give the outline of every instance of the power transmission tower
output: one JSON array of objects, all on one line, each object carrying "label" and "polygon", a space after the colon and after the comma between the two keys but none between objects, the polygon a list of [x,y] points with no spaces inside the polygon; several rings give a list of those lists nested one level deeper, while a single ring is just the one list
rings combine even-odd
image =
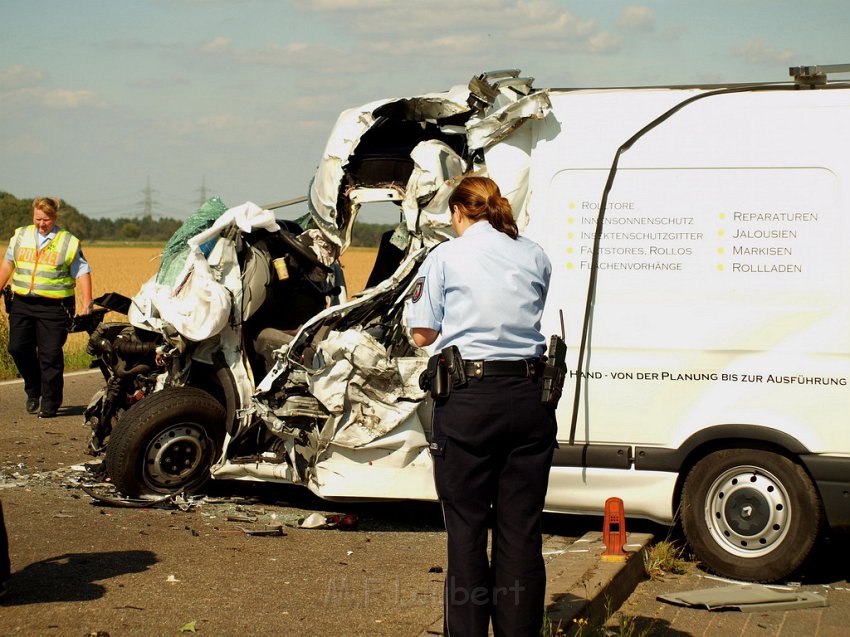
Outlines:
[{"label": "power transmission tower", "polygon": [[207,201],[208,197],[205,182],[205,176],[202,176],[202,185],[198,191],[200,194],[199,202],[198,203],[199,207],[203,205]]},{"label": "power transmission tower", "polygon": [[141,203],[143,204],[143,217],[152,217],[154,205],[159,205],[159,203],[153,199],[153,192],[158,192],[151,188],[150,182],[150,178],[148,175],[146,187],[143,191],[144,195],[144,199]]}]

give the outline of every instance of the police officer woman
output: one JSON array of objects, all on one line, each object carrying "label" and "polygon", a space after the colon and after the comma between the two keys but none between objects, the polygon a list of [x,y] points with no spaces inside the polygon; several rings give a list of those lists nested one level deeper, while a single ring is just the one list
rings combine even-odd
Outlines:
[{"label": "police officer woman", "polygon": [[23,379],[27,397],[26,408],[29,413],[38,413],[40,418],[54,418],[63,400],[64,372],[63,346],[68,336],[68,328],[75,311],[75,284],[79,283],[82,299],[81,315],[90,313],[92,305],[92,286],[90,268],[83,255],[79,240],[69,232],[56,225],[60,201],[55,198],[36,198],[33,203],[33,225],[18,228],[11,239],[0,269],[0,287],[4,288],[11,278],[13,297],[10,309],[7,304],[10,330],[8,349]]},{"label": "police officer woman", "polygon": [[[407,322],[416,346],[434,345],[438,352],[455,345],[464,361],[466,381],[452,387],[448,396],[435,399],[432,439],[436,489],[443,509],[448,536],[448,565],[444,595],[446,635],[486,635],[491,617],[495,636],[539,635],[544,611],[545,576],[540,525],[556,434],[555,410],[541,404],[540,361],[546,342],[539,329],[552,266],[540,245],[519,236],[509,203],[489,177],[465,177],[449,198],[452,225],[458,237],[436,247],[423,262],[407,308]],[[487,556],[487,530],[492,517],[492,556]]]}]

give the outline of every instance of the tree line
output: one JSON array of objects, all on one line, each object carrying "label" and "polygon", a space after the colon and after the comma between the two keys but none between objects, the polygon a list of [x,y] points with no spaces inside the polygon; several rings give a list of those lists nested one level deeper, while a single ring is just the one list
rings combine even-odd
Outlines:
[{"label": "tree line", "polygon": [[[102,218],[91,218],[81,213],[76,207],[64,201],[59,213],[59,225],[70,231],[88,246],[93,242],[136,241],[166,243],[173,233],[182,225],[182,221],[170,218],[153,218],[150,214],[141,217],[108,219]],[[5,246],[14,233],[15,228],[32,224],[32,199],[20,199],[6,192],[0,191],[0,238]],[[378,247],[382,233],[395,228],[392,224],[355,223],[352,234],[352,246]]]}]

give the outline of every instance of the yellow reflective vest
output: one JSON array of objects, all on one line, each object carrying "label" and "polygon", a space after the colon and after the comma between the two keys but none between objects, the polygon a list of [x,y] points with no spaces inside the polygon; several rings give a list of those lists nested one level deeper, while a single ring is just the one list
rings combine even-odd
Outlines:
[{"label": "yellow reflective vest", "polygon": [[66,230],[60,229],[49,243],[39,250],[38,245],[38,232],[34,224],[16,229],[12,242],[15,267],[12,279],[12,289],[14,293],[22,295],[33,294],[47,298],[62,299],[74,296],[75,281],[69,269],[79,249],[79,240]]}]

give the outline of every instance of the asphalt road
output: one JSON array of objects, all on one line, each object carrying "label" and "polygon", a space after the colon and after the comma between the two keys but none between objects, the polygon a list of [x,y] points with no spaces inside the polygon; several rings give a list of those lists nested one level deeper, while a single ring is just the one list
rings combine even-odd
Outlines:
[{"label": "asphalt road", "polygon": [[[0,635],[99,637],[178,635],[275,635],[416,636],[440,619],[446,538],[438,505],[432,503],[398,502],[362,504],[321,502],[304,488],[281,485],[228,482],[214,483],[207,497],[184,505],[134,509],[103,506],[78,488],[86,474],[81,464],[94,460],[84,453],[88,432],[82,424],[82,410],[100,383],[98,374],[76,374],[66,377],[66,402],[57,419],[42,420],[25,413],[21,383],[0,383],[0,492],[10,538],[13,575],[10,594],[0,602]],[[801,579],[804,585],[831,587],[830,606],[816,620],[818,636],[831,637],[830,626],[845,627],[850,616],[847,550],[846,536],[829,541]],[[725,633],[701,630],[708,615],[667,617],[654,595],[699,583],[692,573],[684,579],[642,583],[621,609],[650,634],[718,636]],[[601,517],[550,515],[544,521],[546,545],[560,547],[588,531],[600,531]],[[315,512],[353,514],[358,524],[351,530],[299,528],[299,521]],[[729,633],[737,636],[802,634],[781,628],[765,632],[757,621]],[[262,536],[245,533],[269,525],[284,525],[284,536]],[[630,520],[629,528],[665,537],[665,528]]]},{"label": "asphalt road", "polygon": [[[10,594],[0,604],[0,635],[102,636],[199,634],[204,635],[417,635],[441,617],[441,594],[445,561],[445,534],[438,506],[432,503],[400,502],[340,505],[319,500],[303,488],[280,485],[216,482],[210,496],[182,510],[175,507],[132,509],[99,505],[78,488],[86,475],[79,465],[92,460],[84,451],[88,433],[81,423],[83,408],[99,385],[98,374],[77,374],[66,377],[66,400],[58,418],[43,421],[26,413],[21,383],[0,383],[0,491],[10,538],[13,575]],[[561,542],[590,530],[593,518],[550,516],[546,523],[550,541]],[[298,522],[312,512],[354,514],[359,524],[352,530],[298,528]],[[285,536],[258,536],[245,533],[268,524],[284,525]]]}]

